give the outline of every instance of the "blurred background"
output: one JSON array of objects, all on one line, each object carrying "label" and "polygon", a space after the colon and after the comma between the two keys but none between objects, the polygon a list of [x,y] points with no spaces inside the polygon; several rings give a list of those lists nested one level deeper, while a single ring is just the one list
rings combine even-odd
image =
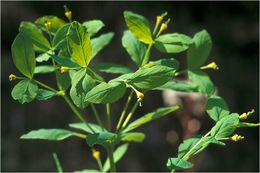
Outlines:
[{"label": "blurred background", "polygon": [[[136,69],[121,44],[121,37],[126,27],[122,12],[127,9],[143,15],[149,19],[150,25],[154,26],[156,16],[167,10],[172,19],[166,32],[178,32],[192,36],[200,30],[205,29],[210,33],[213,41],[213,49],[208,62],[215,61],[220,67],[220,71],[208,71],[213,81],[217,86],[218,94],[226,100],[232,112],[242,113],[255,108],[256,112],[250,121],[255,122],[259,121],[259,2],[35,2],[1,2],[1,144],[1,171],[56,171],[51,152],[56,152],[66,172],[88,168],[97,168],[96,162],[92,158],[91,153],[84,141],[76,138],[72,138],[59,142],[20,140],[21,135],[31,130],[42,128],[68,128],[66,124],[78,121],[62,99],[57,97],[43,102],[37,101],[22,105],[12,99],[10,93],[16,82],[8,82],[9,73],[19,74],[12,61],[10,48],[13,41],[18,32],[18,28],[21,21],[33,21],[37,18],[44,15],[55,15],[65,20],[63,5],[65,4],[72,10],[74,19],[82,22],[93,19],[101,19],[106,25],[100,33],[111,31],[115,33],[113,40],[95,59],[92,63],[103,62],[111,62],[123,64]],[[162,93],[158,91],[146,93],[142,108],[134,114],[134,119],[159,107],[167,106],[168,101],[163,100],[163,96],[172,99],[174,103],[179,102],[183,103],[183,109],[171,115],[148,124],[137,130],[146,133],[146,140],[141,144],[131,143],[127,154],[117,165],[119,171],[167,171],[166,162],[168,157],[176,156],[178,145],[186,138],[196,134],[204,134],[213,126],[213,122],[203,110],[205,99],[195,95],[181,95],[174,93]],[[228,141],[226,147],[211,145],[204,151],[191,160],[195,165],[191,171],[248,171],[259,171],[259,128],[239,129],[237,133],[244,135],[246,139],[236,143]],[[113,124],[117,123],[123,104],[126,100],[125,96],[120,102],[112,105]],[[167,58],[173,57],[185,64],[185,53],[177,55],[173,54],[169,55],[152,50],[152,57]],[[54,75],[37,75],[36,78],[55,87]],[[95,121],[92,113],[88,108],[83,112],[91,122]],[[104,107],[100,106],[98,110],[100,114],[104,114]],[[103,74],[108,79],[115,76]],[[104,159],[105,155],[101,148],[101,154]]]}]

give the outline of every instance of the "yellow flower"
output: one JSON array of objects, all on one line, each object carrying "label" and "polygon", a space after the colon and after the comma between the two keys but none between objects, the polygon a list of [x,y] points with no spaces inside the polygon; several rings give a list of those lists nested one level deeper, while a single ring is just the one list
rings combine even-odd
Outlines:
[{"label": "yellow flower", "polygon": [[9,77],[9,81],[12,81],[16,79],[16,75],[12,74],[10,74]]},{"label": "yellow flower", "polygon": [[142,99],[144,96],[144,94],[136,90],[136,94],[138,99]]},{"label": "yellow flower", "polygon": [[248,118],[248,116],[249,116],[255,112],[255,111],[253,108],[252,110],[246,113],[241,114],[239,117],[239,119],[244,120]]},{"label": "yellow flower", "polygon": [[213,62],[205,66],[200,67],[200,69],[211,69],[218,70],[219,68],[215,62]]},{"label": "yellow flower", "polygon": [[168,27],[169,26],[165,23],[162,23],[160,30],[161,32],[167,29]]},{"label": "yellow flower", "polygon": [[92,155],[96,160],[100,159],[100,152],[94,149],[92,151]]},{"label": "yellow flower", "polygon": [[45,23],[45,27],[49,30],[50,29],[52,24],[51,23],[50,21],[46,21]]},{"label": "yellow flower", "polygon": [[159,25],[163,19],[163,16],[157,16],[156,24]]},{"label": "yellow flower", "polygon": [[72,12],[70,11],[65,11],[65,15],[70,21],[72,14]]},{"label": "yellow flower", "polygon": [[63,66],[61,66],[60,71],[62,73],[64,73],[70,70],[70,68]]},{"label": "yellow flower", "polygon": [[236,142],[240,140],[244,139],[244,136],[241,136],[236,134],[231,137],[229,138],[233,141]]}]

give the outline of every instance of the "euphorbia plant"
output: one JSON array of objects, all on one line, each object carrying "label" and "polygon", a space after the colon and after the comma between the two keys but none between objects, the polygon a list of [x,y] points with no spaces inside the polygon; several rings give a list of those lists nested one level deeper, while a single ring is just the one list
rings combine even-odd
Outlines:
[{"label": "euphorbia plant", "polygon": [[[46,100],[56,96],[63,98],[81,122],[69,124],[70,130],[60,129],[44,129],[34,130],[21,136],[21,139],[38,139],[59,141],[74,136],[85,140],[87,145],[92,151],[98,165],[98,170],[88,169],[83,171],[116,172],[116,164],[126,152],[130,142],[142,142],[145,137],[145,133],[134,131],[139,127],[153,120],[160,118],[180,109],[180,105],[159,108],[135,120],[131,119],[136,110],[140,108],[146,92],[156,92],[160,90],[174,90],[184,92],[195,92],[208,98],[206,106],[206,111],[215,124],[205,135],[198,135],[185,140],[179,147],[177,157],[168,158],[167,167],[172,171],[191,168],[192,164],[186,160],[205,149],[210,143],[225,146],[224,140],[238,141],[245,137],[233,133],[238,128],[259,126],[259,124],[244,122],[255,110],[241,114],[231,113],[225,101],[220,97],[215,95],[215,87],[205,71],[211,69],[219,69],[215,62],[205,65],[211,50],[212,42],[209,33],[205,30],[196,33],[192,38],[184,34],[176,33],[164,33],[167,29],[170,19],[166,19],[167,13],[158,16],[153,30],[151,30],[147,19],[141,15],[128,11],[123,12],[128,30],[124,31],[122,39],[122,44],[137,67],[137,71],[119,64],[107,63],[91,64],[92,59],[110,42],[115,34],[111,32],[95,36],[105,24],[100,20],[92,20],[81,23],[72,19],[72,12],[65,7],[65,15],[69,21],[67,22],[55,16],[44,16],[37,19],[34,23],[25,21],[21,23],[18,34],[12,45],[12,55],[14,63],[23,76],[19,76],[12,74],[8,77],[11,81],[16,79],[20,80],[12,90],[12,97],[23,104],[35,100]],[[179,70],[179,61],[173,58],[165,59],[158,59],[150,54],[152,48],[164,53],[175,54],[182,52],[187,52],[187,68]],[[37,79],[37,74],[54,73],[56,77],[57,87],[52,87]],[[121,98],[129,93],[124,107],[119,111],[110,113],[110,105]],[[87,116],[81,114],[81,109],[92,109],[97,123],[90,123]],[[100,104],[105,106],[107,122],[103,122],[95,106]],[[107,150],[107,160],[101,160],[99,151],[94,148],[99,144]],[[97,73],[100,72],[119,74],[116,78],[106,81]],[[58,171],[62,171],[62,167],[55,152],[53,155]],[[187,76],[186,82],[179,80],[181,75]],[[111,118],[118,120],[116,125],[111,124]],[[134,102],[132,108],[130,102]]]}]

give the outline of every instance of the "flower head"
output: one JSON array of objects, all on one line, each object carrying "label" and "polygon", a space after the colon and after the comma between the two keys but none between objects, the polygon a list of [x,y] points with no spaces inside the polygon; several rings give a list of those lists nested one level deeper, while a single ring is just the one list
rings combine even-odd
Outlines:
[{"label": "flower head", "polygon": [[45,21],[45,25],[46,29],[50,30],[48,29],[50,29],[52,24],[51,23],[50,21]]},{"label": "flower head", "polygon": [[236,134],[231,137],[229,138],[233,141],[236,142],[240,140],[244,139],[244,136],[241,136],[237,134]]},{"label": "flower head", "polygon": [[92,155],[96,160],[100,159],[100,152],[94,149],[92,151]]},{"label": "flower head", "polygon": [[70,70],[70,68],[63,66],[61,66],[60,71],[62,73],[64,73]]},{"label": "flower head", "polygon": [[205,66],[200,67],[200,69],[211,69],[218,70],[219,69],[218,65],[214,62],[211,63]]},{"label": "flower head", "polygon": [[10,74],[9,77],[9,81],[12,81],[16,79],[16,75],[12,74]]}]

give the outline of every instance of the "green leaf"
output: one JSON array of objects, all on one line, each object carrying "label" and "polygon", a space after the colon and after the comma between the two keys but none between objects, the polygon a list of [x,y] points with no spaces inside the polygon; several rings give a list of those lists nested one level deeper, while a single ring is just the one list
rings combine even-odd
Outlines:
[{"label": "green leaf", "polygon": [[35,130],[31,131],[28,133],[21,136],[20,139],[37,139],[50,140],[59,141],[67,138],[74,135],[75,134],[74,132],[63,129],[38,129],[40,130]]},{"label": "green leaf", "polygon": [[131,123],[123,130],[123,132],[127,132],[130,131],[151,121],[162,117],[166,115],[169,115],[170,113],[175,111],[179,109],[181,107],[177,106],[172,106],[174,107],[170,107],[160,108],[157,109],[153,112],[151,112],[145,115]]},{"label": "green leaf", "polygon": [[92,55],[92,48],[90,40],[90,35],[87,33],[86,28],[79,23],[77,22],[73,22],[69,30],[68,40],[69,50],[70,54],[77,64],[81,66],[82,67],[87,67],[91,59]]},{"label": "green leaf", "polygon": [[[69,124],[69,127],[82,130],[88,133],[93,133],[89,127],[84,123],[71,123],[73,124]],[[90,123],[88,123],[91,128],[96,132],[99,133],[104,132],[108,132],[106,129],[96,124]]]},{"label": "green leaf", "polygon": [[31,40],[34,45],[42,52],[45,52],[50,50],[51,48],[51,46],[47,39],[43,36],[42,32],[37,28],[37,26],[30,22],[22,22],[20,25],[19,31]]},{"label": "green leaf", "polygon": [[100,83],[105,81],[104,80],[100,75],[99,75],[94,72],[94,71],[87,67],[86,70],[87,74],[89,75],[95,80]]},{"label": "green leaf", "polygon": [[190,71],[189,69],[188,74],[189,79],[192,81],[193,85],[194,84],[198,87],[198,91],[202,94],[208,96],[210,96],[214,94],[215,90],[214,84],[212,82],[207,74],[199,70],[195,71]]},{"label": "green leaf", "polygon": [[111,141],[115,138],[116,134],[108,132],[99,132],[101,133],[96,133],[87,135],[86,140],[87,144],[91,147],[92,147],[96,144],[98,144],[102,145],[106,144],[110,141]]},{"label": "green leaf", "polygon": [[140,132],[132,132],[130,133],[125,133],[120,136],[120,140],[123,141],[132,142],[136,142],[140,143],[143,142],[144,138],[145,140],[145,134]]},{"label": "green leaf", "polygon": [[74,171],[74,173],[99,173],[100,171],[93,169],[86,169],[82,170]]},{"label": "green leaf", "polygon": [[62,49],[68,48],[67,47],[67,34],[68,36],[69,29],[71,26],[71,24],[67,24],[65,25],[59,29],[57,31],[54,37],[53,38],[53,47],[57,49],[57,48]]},{"label": "green leaf", "polygon": [[179,69],[179,63],[176,59],[172,58],[168,59],[162,59],[155,61],[151,61],[154,63],[158,65],[161,65],[166,66],[172,68],[176,70]]},{"label": "green leaf", "polygon": [[195,69],[199,69],[206,61],[210,53],[212,47],[212,43],[211,38],[209,34],[206,30],[202,30],[194,35],[193,40],[193,44],[191,45],[190,46],[187,53],[187,57],[188,69],[194,70]]},{"label": "green leaf", "polygon": [[69,87],[71,84],[70,70],[69,72],[61,73],[60,71],[56,71],[56,73],[57,85],[60,90],[66,91]]},{"label": "green leaf", "polygon": [[50,54],[53,53],[51,52],[53,51],[49,51],[41,54],[37,57],[36,56],[36,60],[37,62],[41,62],[48,61],[50,57],[49,53]]},{"label": "green leaf", "polygon": [[16,36],[11,48],[13,61],[17,69],[25,76],[29,78],[33,78],[34,71],[36,63],[35,60],[35,53],[33,50],[33,46],[30,40],[20,33]]},{"label": "green leaf", "polygon": [[175,69],[160,65],[156,65],[149,68],[142,68],[137,71],[128,79],[128,83],[132,84],[137,87],[143,89],[150,89],[158,87],[164,84],[170,80],[174,77]]},{"label": "green leaf", "polygon": [[47,32],[45,25],[46,20],[47,22],[51,22],[51,26],[49,30],[52,35],[56,35],[54,34],[62,27],[66,24],[64,20],[61,19],[56,16],[55,16],[49,15],[51,16],[45,16],[38,18],[35,22],[42,30]]},{"label": "green leaf", "polygon": [[88,92],[85,98],[85,102],[89,102],[93,103],[100,104],[112,103],[123,97],[124,94],[126,90],[126,86],[124,83],[118,82],[111,82],[107,83],[103,82],[101,83]]},{"label": "green leaf", "polygon": [[161,86],[157,88],[154,89],[157,90],[173,90],[183,92],[197,92],[197,87],[195,85],[182,82],[178,81],[179,82],[175,81],[170,81]]},{"label": "green leaf", "polygon": [[153,42],[152,36],[151,33],[147,19],[144,17],[138,14],[134,13],[130,11],[124,11],[124,17],[127,25],[132,34],[140,41],[146,44],[152,44]]},{"label": "green leaf", "polygon": [[132,73],[133,71],[127,67],[120,64],[106,63],[101,63],[93,65],[93,68],[102,72],[111,73],[119,74],[123,74]]},{"label": "green leaf", "polygon": [[94,36],[99,30],[105,26],[103,22],[100,20],[89,20],[91,21],[87,21],[82,24],[82,25],[86,27],[88,32],[90,35],[90,37]]},{"label": "green leaf", "polygon": [[43,89],[39,89],[37,93],[36,99],[42,101],[42,100],[46,100],[51,98],[56,95],[56,93],[48,90]]},{"label": "green leaf", "polygon": [[190,44],[194,43],[193,42],[191,38],[183,34],[175,33],[169,33],[171,34],[166,34],[162,35],[157,38],[156,37],[155,43],[155,47],[160,51],[164,53],[179,53],[188,49]]},{"label": "green leaf", "polygon": [[123,46],[126,50],[130,56],[133,61],[135,62],[138,67],[141,67],[143,60],[144,57],[147,49],[145,45],[137,40],[131,33],[130,31],[124,31],[124,34],[122,38],[122,44]]},{"label": "green leaf", "polygon": [[94,79],[86,73],[86,69],[81,69],[74,74],[72,78],[72,86],[70,90],[70,95],[73,101],[76,106],[82,109],[86,107],[89,103],[85,101],[84,102],[87,93],[96,85],[96,83]]},{"label": "green leaf", "polygon": [[52,59],[60,65],[63,66],[71,68],[80,67],[77,63],[76,63],[69,57],[67,57],[59,55],[60,56],[54,55],[50,55]]},{"label": "green leaf", "polygon": [[185,160],[183,160],[179,158],[168,158],[167,165],[167,166],[170,171],[173,170],[177,170],[188,169],[192,167],[193,165],[193,164]]},{"label": "green leaf", "polygon": [[[124,144],[120,146],[115,150],[114,154],[113,152],[114,162],[116,163],[123,157],[126,152],[128,148],[128,144]],[[104,164],[103,168],[103,172],[107,172],[110,168],[110,166],[109,159],[107,158]]]},{"label": "green leaf", "polygon": [[225,116],[229,115],[229,109],[225,101],[225,99],[224,101],[221,97],[217,96],[214,96],[214,95],[210,97],[207,102],[206,109],[206,110],[209,115],[214,121],[218,121],[219,120]]},{"label": "green leaf", "polygon": [[91,59],[97,55],[112,39],[114,35],[114,33],[110,32],[108,33],[103,34],[98,37],[91,39],[92,50],[92,54]]},{"label": "green leaf", "polygon": [[17,100],[22,104],[31,102],[34,98],[36,98],[38,90],[38,87],[36,83],[30,80],[25,79],[16,84],[14,88],[13,89],[11,94],[14,100]]},{"label": "green leaf", "polygon": [[212,136],[213,136],[217,139],[222,138],[229,137],[229,135],[231,135],[237,127],[239,123],[239,115],[236,113],[232,113],[232,114],[225,116],[219,120],[216,124],[211,130],[210,132]]},{"label": "green leaf", "polygon": [[54,67],[51,65],[40,65],[42,66],[37,66],[34,71],[34,74],[42,74],[51,73],[55,71],[55,67]]}]

